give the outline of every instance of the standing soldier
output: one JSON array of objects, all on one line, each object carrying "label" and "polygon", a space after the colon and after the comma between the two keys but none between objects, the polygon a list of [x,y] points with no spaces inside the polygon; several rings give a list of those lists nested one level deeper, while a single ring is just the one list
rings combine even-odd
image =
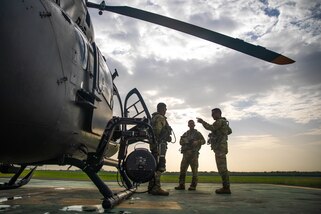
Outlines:
[{"label": "standing soldier", "polygon": [[218,194],[231,194],[230,187],[229,176],[227,166],[226,154],[228,153],[228,146],[227,142],[228,138],[228,135],[232,133],[232,131],[226,118],[221,117],[221,110],[218,108],[213,108],[212,111],[212,116],[215,122],[211,125],[204,121],[200,118],[197,118],[197,121],[202,124],[204,128],[211,131],[209,135],[209,142],[211,145],[211,149],[214,150],[217,167],[219,173],[222,179],[223,188],[217,189],[215,192]]},{"label": "standing soldier", "polygon": [[153,130],[156,138],[156,144],[150,144],[150,149],[153,155],[158,162],[158,166],[154,178],[149,183],[148,190],[149,194],[155,195],[168,196],[169,192],[162,189],[161,188],[160,180],[162,172],[166,171],[166,161],[165,157],[167,149],[167,142],[171,142],[171,128],[169,125],[165,116],[167,108],[166,109],[166,104],[162,103],[158,103],[157,108],[157,112],[152,114],[152,122],[151,120]]},{"label": "standing soldier", "polygon": [[192,172],[193,176],[192,177],[192,181],[188,190],[196,190],[196,188],[198,180],[198,165],[199,151],[202,145],[205,144],[205,140],[202,134],[194,128],[195,124],[193,120],[189,120],[188,123],[189,130],[184,133],[181,137],[180,142],[181,148],[181,152],[183,155],[181,162],[180,168],[179,185],[174,189],[179,190],[185,190],[185,183],[186,173],[189,166],[191,167]]}]

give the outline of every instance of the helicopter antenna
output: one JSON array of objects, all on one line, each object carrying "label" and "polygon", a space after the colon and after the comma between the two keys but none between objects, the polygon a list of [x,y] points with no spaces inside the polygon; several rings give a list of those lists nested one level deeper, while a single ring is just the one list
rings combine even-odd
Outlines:
[{"label": "helicopter antenna", "polygon": [[99,15],[102,15],[103,14],[103,10],[105,10],[106,5],[105,1],[102,1],[100,4],[98,10],[99,8]]},{"label": "helicopter antenna", "polygon": [[114,80],[117,76],[119,76],[117,69],[115,69],[115,71],[112,75],[112,79]]}]

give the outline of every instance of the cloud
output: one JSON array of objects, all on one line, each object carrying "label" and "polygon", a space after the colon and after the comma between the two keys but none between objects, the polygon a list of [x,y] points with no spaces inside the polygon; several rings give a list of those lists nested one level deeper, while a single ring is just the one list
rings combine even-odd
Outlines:
[{"label": "cloud", "polygon": [[284,118],[291,119],[298,123],[307,123],[313,120],[321,120],[321,100],[317,98],[321,96],[321,85],[316,85],[318,86],[304,87],[294,90],[289,87],[279,87],[265,93],[245,95],[235,97],[234,100],[229,101],[222,104],[230,116],[231,119],[238,120],[251,117],[259,116],[268,119],[275,119]]},{"label": "cloud", "polygon": [[[321,125],[320,127],[314,128],[305,132],[301,133],[300,133],[296,136],[321,136]],[[321,144],[321,140],[319,143]]]}]

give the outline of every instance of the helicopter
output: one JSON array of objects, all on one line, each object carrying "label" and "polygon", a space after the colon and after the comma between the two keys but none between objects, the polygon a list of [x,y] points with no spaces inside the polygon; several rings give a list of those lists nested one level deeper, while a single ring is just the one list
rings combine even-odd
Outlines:
[{"label": "helicopter", "polygon": [[[290,64],[296,61],[276,52],[194,25],[157,14],[126,6],[107,6],[104,0],[99,4],[84,0],[29,0],[19,1],[1,0],[0,15],[1,40],[0,59],[1,75],[2,119],[0,150],[0,172],[14,174],[8,182],[0,184],[0,190],[18,188],[28,183],[37,167],[44,165],[74,166],[85,172],[104,197],[102,204],[104,208],[111,208],[134,193],[139,185],[151,180],[159,162],[148,149],[138,148],[128,154],[128,147],[138,142],[149,144],[156,143],[149,111],[140,92],[135,88],[129,91],[123,102],[114,80],[119,76],[117,69],[110,71],[106,60],[95,41],[94,29],[88,8],[97,9],[101,16],[105,11],[116,13],[163,26],[213,42],[271,63],[280,64]],[[114,193],[97,174],[105,165],[114,167],[118,170],[124,184],[124,190]],[[32,167],[28,174],[19,179],[26,167]],[[120,116],[114,115],[117,102],[119,106]],[[112,155],[117,155],[117,159],[112,159]]]}]

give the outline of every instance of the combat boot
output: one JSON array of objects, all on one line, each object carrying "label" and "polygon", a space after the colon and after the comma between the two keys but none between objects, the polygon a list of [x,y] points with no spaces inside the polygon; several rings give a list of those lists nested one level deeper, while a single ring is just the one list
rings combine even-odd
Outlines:
[{"label": "combat boot", "polygon": [[230,187],[228,186],[223,186],[223,188],[218,189],[214,192],[217,194],[231,194]]},{"label": "combat boot", "polygon": [[190,191],[195,191],[196,190],[196,186],[192,186],[192,185],[187,189]]},{"label": "combat boot", "polygon": [[160,188],[158,189],[153,189],[148,192],[149,194],[153,195],[164,196],[168,196],[169,194],[169,192],[164,190]]},{"label": "combat boot", "polygon": [[181,184],[180,184],[176,187],[174,188],[177,190],[185,190],[185,185]]},{"label": "combat boot", "polygon": [[194,181],[198,179],[193,178],[193,181],[191,183],[189,188],[188,189],[188,190],[193,191],[197,190],[196,189],[197,183],[198,182]]}]

